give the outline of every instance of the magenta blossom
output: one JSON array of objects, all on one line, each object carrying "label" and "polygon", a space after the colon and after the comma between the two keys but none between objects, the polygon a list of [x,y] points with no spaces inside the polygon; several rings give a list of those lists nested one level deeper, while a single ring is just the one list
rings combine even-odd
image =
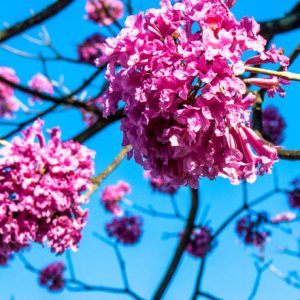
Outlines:
[{"label": "magenta blossom", "polygon": [[77,49],[80,61],[86,62],[91,64],[95,64],[95,60],[100,58],[102,54],[102,45],[105,41],[105,37],[100,34],[96,33],[84,40],[84,42],[79,45]]},{"label": "magenta blossom", "polygon": [[271,219],[271,221],[273,224],[286,223],[294,221],[297,217],[297,215],[295,213],[291,212],[283,212],[276,215],[276,216]]},{"label": "magenta blossom", "polygon": [[286,127],[286,125],[285,121],[276,108],[272,106],[270,106],[263,110],[262,119],[263,123],[262,135],[269,141],[276,145],[278,145],[282,143],[284,139],[284,131]]},{"label": "magenta blossom", "polygon": [[[14,89],[8,85],[4,83],[0,82],[0,117],[8,118],[12,117],[14,112],[15,112],[20,108],[20,104],[18,99],[14,96]],[[1,68],[0,66],[0,76],[16,84],[17,84],[21,81],[19,79],[16,75],[14,70],[10,68],[2,66]]]},{"label": "magenta blossom", "polygon": [[[28,83],[29,87],[35,91],[46,94],[53,95],[54,91],[53,86],[51,82],[47,77],[40,73],[39,73],[35,75],[34,75],[30,81]],[[34,103],[36,100],[40,100],[40,98],[35,96],[30,99],[30,102]]]},{"label": "magenta blossom", "polygon": [[85,9],[87,13],[87,19],[89,19],[93,21],[99,25],[100,26],[107,26],[113,23],[114,23],[114,21],[119,19],[123,16],[124,12],[124,6],[122,1],[118,0],[88,0],[86,3]]},{"label": "magenta blossom", "polygon": [[46,267],[40,271],[39,277],[39,281],[40,285],[46,287],[48,290],[53,291],[59,291],[63,290],[65,284],[64,279],[63,273],[65,269],[65,265],[61,262],[56,262],[50,264]]},{"label": "magenta blossom", "polygon": [[123,215],[123,211],[119,205],[119,202],[124,198],[126,194],[130,193],[131,191],[130,185],[124,181],[120,180],[116,185],[110,185],[106,187],[102,193],[101,198],[102,203],[107,211],[109,211],[115,215],[115,216],[119,216]]},{"label": "magenta blossom", "polygon": [[151,176],[149,171],[144,171],[144,176],[145,178],[149,178],[150,180],[151,187],[152,187],[154,191],[158,191],[159,192],[168,194],[172,195],[176,193],[177,189],[177,188],[173,186],[172,182],[165,177],[164,178],[160,178],[156,177],[157,178],[151,177]]},{"label": "magenta blossom", "polygon": [[[108,62],[106,78],[109,82],[109,88],[103,97],[104,112],[106,116],[117,111],[120,99],[125,102],[124,112],[125,116],[121,121],[121,128],[123,132],[123,145],[132,145],[132,150],[129,154],[156,178],[168,178],[174,186],[187,185],[197,188],[199,176],[214,179],[218,176],[228,178],[234,185],[245,179],[253,183],[257,176],[271,172],[273,163],[278,160],[276,149],[263,143],[250,127],[249,117],[255,96],[247,91],[245,83],[237,75],[244,72],[245,67],[241,59],[244,52],[250,50],[268,55],[265,49],[266,40],[259,34],[259,24],[245,16],[239,23],[222,0],[184,0],[173,5],[169,0],[161,0],[159,9],[151,9],[136,16],[128,16],[124,27],[116,38],[107,38],[100,64]],[[282,57],[278,58],[278,62],[282,63]],[[229,1],[229,7],[235,1]]]},{"label": "magenta blossom", "polygon": [[211,229],[205,226],[202,226],[198,228],[194,228],[190,236],[190,239],[188,244],[186,248],[186,251],[193,256],[197,257],[202,258],[209,252],[213,249],[214,246],[212,241],[211,240],[212,236]]},{"label": "magenta blossom", "polygon": [[23,131],[23,137],[16,137],[7,145],[0,149],[0,256],[2,261],[6,260],[15,252],[29,246],[32,241],[43,245],[47,243],[53,252],[60,253],[69,248],[76,250],[81,237],[81,232],[86,223],[87,211],[80,206],[84,203],[88,203],[88,199],[83,193],[92,187],[90,179],[94,171],[94,165],[92,159],[95,153],[84,146],[72,141],[62,142],[60,130],[56,128],[49,130],[50,138],[47,144],[42,132],[43,124],[42,120],[37,120],[34,124]]},{"label": "magenta blossom", "polygon": [[290,206],[293,208],[299,209],[300,207],[300,177],[299,177],[295,179],[290,183],[292,184],[293,188],[289,193],[288,191],[288,198]]},{"label": "magenta blossom", "polygon": [[236,226],[236,231],[238,235],[243,241],[247,245],[252,245],[260,248],[264,247],[266,241],[271,234],[271,232],[265,229],[264,226],[265,224],[269,223],[269,218],[267,213],[263,212],[257,213],[253,212],[249,212],[249,213],[237,221]]},{"label": "magenta blossom", "polygon": [[138,216],[125,216],[118,218],[114,218],[111,222],[106,224],[106,229],[109,236],[112,237],[116,238],[117,241],[127,245],[131,245],[137,243],[140,239],[142,232],[142,219]]}]

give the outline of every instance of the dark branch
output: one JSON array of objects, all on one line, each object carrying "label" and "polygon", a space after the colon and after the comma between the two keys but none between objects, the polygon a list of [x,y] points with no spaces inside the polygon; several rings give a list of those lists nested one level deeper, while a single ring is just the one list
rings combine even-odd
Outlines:
[{"label": "dark branch", "polygon": [[41,23],[60,12],[73,2],[76,0],[59,0],[57,1],[56,1],[52,4],[39,13],[21,22],[19,22],[6,29],[1,32],[0,33],[0,43],[2,43],[7,40],[27,30],[28,29],[33,27]]},{"label": "dark branch", "polygon": [[192,201],[188,219],[185,227],[183,236],[181,238],[174,255],[171,263],[168,268],[166,273],[157,290],[154,295],[153,300],[157,300],[161,299],[166,290],[176,271],[182,256],[189,241],[190,235],[191,234],[198,209],[198,201],[199,203],[198,194],[198,190],[192,189],[191,192],[191,197]]}]

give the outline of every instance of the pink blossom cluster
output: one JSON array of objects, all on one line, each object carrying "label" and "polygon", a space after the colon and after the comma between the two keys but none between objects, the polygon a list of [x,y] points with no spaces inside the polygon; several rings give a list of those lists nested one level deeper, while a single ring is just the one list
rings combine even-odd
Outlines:
[{"label": "pink blossom cluster", "polygon": [[137,243],[140,239],[142,232],[142,219],[138,216],[125,216],[118,218],[114,218],[111,222],[106,224],[106,230],[109,236],[112,237],[116,238],[117,241],[122,243],[126,245],[131,245]]},{"label": "pink blossom cluster", "polygon": [[[28,83],[29,87],[35,91],[48,94],[53,95],[54,91],[53,86],[51,82],[47,77],[40,73],[39,73],[35,75],[34,75],[30,81]],[[40,100],[39,97],[33,96],[30,100],[31,103],[34,103],[36,101]]]},{"label": "pink blossom cluster", "polygon": [[118,0],[88,0],[86,3],[85,9],[87,13],[87,19],[91,20],[96,23],[100,26],[107,26],[113,23],[122,17],[124,13],[124,6],[122,1]]},{"label": "pink blossom cluster", "polygon": [[158,191],[159,192],[168,194],[172,195],[176,193],[177,190],[172,183],[172,181],[167,179],[166,175],[163,179],[162,177],[156,178],[151,176],[149,171],[144,171],[144,176],[145,178],[149,178],[150,180],[151,187],[152,187],[154,191]]},{"label": "pink blossom cluster", "polygon": [[[4,83],[0,82],[0,117],[9,118],[13,116],[14,112],[16,112],[20,107],[19,102],[14,95],[14,89],[8,85]],[[0,68],[0,76],[16,84],[17,84],[21,81],[19,79],[16,75],[14,70],[10,68],[2,66]]]},{"label": "pink blossom cluster", "polygon": [[251,245],[262,248],[264,246],[267,239],[271,234],[271,232],[265,229],[264,226],[265,224],[269,223],[269,215],[265,212],[260,212],[258,213],[254,212],[250,212],[237,221],[236,227],[236,231],[238,235],[243,241],[247,245]]},{"label": "pink blossom cluster", "polygon": [[105,188],[102,193],[101,198],[102,203],[107,211],[111,212],[113,215],[117,216],[121,216],[123,215],[123,211],[119,204],[121,200],[125,197],[125,195],[131,192],[131,190],[130,186],[127,182],[120,180],[119,180],[116,185],[110,185]]},{"label": "pink blossom cluster", "polygon": [[95,60],[102,56],[102,45],[105,41],[105,37],[101,34],[95,33],[86,39],[79,45],[77,49],[80,61],[86,62],[91,64],[95,64]]},{"label": "pink blossom cluster", "polygon": [[[83,122],[88,126],[90,126],[96,122],[99,118],[99,116],[94,113],[90,111],[87,111],[83,109],[81,109],[82,116],[83,118]],[[86,101],[86,105],[87,103],[90,107],[94,107],[100,110],[101,108],[102,110],[102,95],[99,95],[101,96],[91,98]]]},{"label": "pink blossom cluster", "polygon": [[56,262],[50,264],[41,270],[39,276],[39,281],[40,285],[46,287],[48,290],[53,291],[59,291],[63,290],[65,283],[63,273],[65,269],[64,263],[60,262]]},{"label": "pink blossom cluster", "polygon": [[296,177],[291,183],[291,184],[293,188],[289,193],[288,191],[288,200],[291,207],[294,208],[299,209],[300,207],[300,177]]},{"label": "pink blossom cluster", "polygon": [[[253,18],[243,17],[239,23],[230,11],[228,6],[220,0],[184,0],[173,5],[169,0],[161,0],[159,9],[152,9],[127,18],[125,26],[116,38],[107,38],[100,64],[108,62],[106,77],[109,82],[109,88],[102,99],[106,116],[117,111],[120,99],[125,102],[125,116],[120,123],[123,134],[123,145],[133,145],[129,157],[134,156],[135,160],[151,173],[152,178],[170,178],[174,187],[187,184],[197,189],[199,177],[207,177],[212,180],[218,176],[229,178],[232,183],[236,184],[245,179],[250,182],[254,182],[258,174],[270,173],[274,162],[278,160],[276,149],[264,144],[250,127],[249,117],[251,112],[249,108],[253,103],[255,96],[247,91],[245,83],[237,75],[243,74],[246,65],[279,62],[285,69],[289,60],[273,46],[271,50],[265,51],[266,40],[259,34],[260,26]],[[242,55],[249,50],[259,53],[245,62],[241,60]],[[235,2],[229,1],[230,6]]]},{"label": "pink blossom cluster", "polygon": [[291,222],[295,220],[296,220],[297,216],[294,212],[283,212],[274,216],[271,220],[271,221],[273,224],[286,223]]},{"label": "pink blossom cluster", "polygon": [[5,265],[11,254],[29,246],[31,242],[35,242],[48,245],[52,250],[58,254],[69,248],[75,250],[81,238],[81,232],[86,223],[87,211],[80,206],[88,202],[88,198],[82,193],[92,187],[90,179],[94,171],[94,165],[92,159],[95,153],[84,146],[72,141],[62,142],[59,128],[49,129],[50,138],[47,144],[42,131],[43,123],[40,119],[22,132],[23,137],[16,137],[7,145],[0,149],[0,262]]},{"label": "pink blossom cluster", "polygon": [[286,127],[286,125],[285,121],[281,115],[279,114],[278,109],[272,106],[270,106],[263,110],[262,118],[263,120],[263,128],[262,133],[265,138],[269,141],[276,145],[278,145],[282,143],[284,139],[284,131]]},{"label": "pink blossom cluster", "polygon": [[212,237],[211,229],[206,226],[202,226],[198,228],[194,228],[191,234],[189,242],[186,248],[186,251],[193,256],[197,257],[202,258],[209,252],[213,249],[213,245],[211,241]]}]

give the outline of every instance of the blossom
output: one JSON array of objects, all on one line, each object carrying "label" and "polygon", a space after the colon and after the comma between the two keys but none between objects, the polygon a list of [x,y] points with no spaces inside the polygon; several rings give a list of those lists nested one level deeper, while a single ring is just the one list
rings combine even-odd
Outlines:
[{"label": "blossom", "polygon": [[88,198],[82,193],[93,187],[90,179],[94,171],[93,158],[95,153],[84,146],[72,141],[62,142],[60,138],[61,134],[59,128],[49,129],[50,137],[48,144],[42,132],[43,124],[42,120],[36,120],[33,125],[22,131],[23,137],[16,137],[7,145],[0,149],[0,258],[4,263],[12,254],[30,246],[31,241],[48,245],[53,252],[60,253],[69,248],[76,250],[81,237],[81,232],[86,223],[87,215],[87,210],[82,208],[81,204],[88,202]]},{"label": "blossom", "polygon": [[[14,89],[8,85],[4,83],[0,82],[0,117],[8,118],[12,117],[14,112],[15,112],[20,108],[20,104],[16,97],[14,95]],[[0,68],[0,76],[12,82],[12,83],[19,84],[20,80],[19,79],[16,75],[14,70],[10,68],[2,66]]]},{"label": "blossom", "polygon": [[122,1],[118,0],[88,0],[86,3],[85,9],[87,13],[87,19],[89,19],[96,23],[100,26],[107,26],[111,24],[122,17],[124,13],[124,6]]},{"label": "blossom", "polygon": [[276,92],[278,93],[281,98],[285,97],[286,93],[284,89],[283,89],[281,85],[286,85],[290,84],[290,81],[286,79],[275,76],[271,76],[268,78],[258,78],[260,77],[253,78],[249,78],[247,79],[247,83],[258,86],[259,87],[265,89],[267,89],[267,93],[270,98],[274,97]]},{"label": "blossom", "polygon": [[80,61],[86,62],[91,64],[95,64],[95,60],[101,57],[102,53],[102,45],[105,41],[105,37],[100,34],[96,33],[86,39],[79,45],[77,49]]},{"label": "blossom", "polygon": [[193,256],[203,258],[207,253],[211,251],[214,245],[212,244],[211,239],[212,238],[211,229],[205,226],[202,226],[198,228],[194,228],[190,236],[190,238],[188,244],[186,248],[186,251]]},{"label": "blossom", "polygon": [[152,187],[154,191],[158,191],[159,192],[168,194],[172,195],[176,193],[177,189],[177,188],[173,186],[172,182],[165,177],[164,178],[160,178],[156,177],[157,178],[151,177],[150,172],[144,171],[144,176],[145,178],[149,178],[150,180],[151,187]]},{"label": "blossom", "polygon": [[288,193],[288,197],[289,203],[292,208],[296,208],[299,209],[300,207],[300,177],[296,178],[295,178],[291,183],[294,189],[289,192]]},{"label": "blossom", "polygon": [[264,247],[265,243],[267,239],[272,233],[264,228],[263,229],[263,225],[269,222],[269,218],[266,212],[262,212],[256,213],[250,212],[237,221],[236,227],[236,231],[239,236],[244,242],[244,243],[248,245],[252,245],[258,247]]},{"label": "blossom", "polygon": [[50,264],[41,270],[39,276],[39,282],[41,286],[45,286],[48,290],[53,291],[61,291],[64,287],[65,284],[64,279],[63,273],[65,269],[64,263],[60,262],[56,262]]},{"label": "blossom", "polygon": [[282,223],[285,222],[289,222],[294,221],[297,217],[297,215],[295,213],[291,212],[283,212],[278,214],[270,220],[274,224]]},{"label": "blossom", "polygon": [[[123,133],[123,145],[132,145],[132,150],[129,154],[150,173],[153,178],[168,178],[174,186],[189,185],[196,189],[198,185],[198,178],[206,177],[212,179],[221,176],[229,179],[234,185],[243,180],[254,182],[257,176],[270,173],[274,162],[278,160],[276,149],[263,143],[250,127],[250,109],[255,98],[253,94],[247,92],[246,86],[242,79],[237,76],[245,71],[245,63],[240,59],[245,51],[251,50],[268,55],[265,49],[266,41],[259,33],[259,24],[245,16],[239,23],[222,0],[184,0],[173,5],[169,0],[161,0],[159,9],[151,9],[136,16],[129,16],[117,37],[107,39],[98,65],[108,63],[106,77],[110,86],[103,97],[104,116],[115,113],[119,107],[119,100],[124,101],[124,117],[121,121],[121,129]],[[278,57],[278,62],[282,63],[283,59]],[[229,1],[229,6],[235,1]]]},{"label": "blossom", "polygon": [[[40,73],[37,74],[32,77],[32,78],[28,83],[29,87],[35,91],[48,94],[51,95],[53,95],[54,91],[53,86],[51,82],[47,77]],[[39,97],[33,96],[30,100],[31,103],[33,103],[37,100],[39,100]]]},{"label": "blossom", "polygon": [[263,127],[262,131],[262,135],[269,141],[276,145],[277,145],[281,144],[284,138],[284,131],[286,127],[286,125],[285,121],[276,108],[272,106],[270,106],[263,110],[262,117]]},{"label": "blossom", "polygon": [[123,213],[123,211],[119,205],[119,202],[123,199],[125,195],[131,192],[131,190],[130,185],[126,182],[121,180],[120,179],[116,185],[110,185],[105,188],[102,193],[101,198],[102,203],[107,211],[109,211],[115,215],[120,217]]},{"label": "blossom", "polygon": [[117,241],[127,245],[131,245],[136,243],[139,241],[142,231],[141,226],[142,228],[142,219],[138,216],[125,216],[118,218],[114,218],[111,222],[106,224],[106,229],[109,236],[112,237],[116,238]]}]

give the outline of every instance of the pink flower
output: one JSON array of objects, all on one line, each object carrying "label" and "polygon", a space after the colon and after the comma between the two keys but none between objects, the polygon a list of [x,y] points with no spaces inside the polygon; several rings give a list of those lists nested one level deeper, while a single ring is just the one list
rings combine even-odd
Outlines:
[{"label": "pink flower", "polygon": [[124,6],[121,0],[88,0],[86,3],[85,9],[87,13],[87,18],[93,21],[99,25],[100,26],[107,26],[113,23],[114,21],[119,19],[123,16],[124,12]]},{"label": "pink flower", "polygon": [[62,142],[60,138],[61,134],[58,128],[49,129],[50,138],[47,144],[42,132],[43,122],[38,119],[34,124],[23,131],[23,137],[15,137],[10,144],[0,149],[0,257],[7,260],[14,252],[18,252],[32,243],[48,244],[52,251],[60,253],[69,248],[76,250],[81,237],[81,232],[86,223],[87,215],[87,210],[81,208],[82,203],[88,203],[88,198],[82,194],[92,186],[90,179],[94,171],[93,158],[95,154],[84,146],[72,141]]},{"label": "pink flower", "polygon": [[285,121],[276,108],[272,106],[270,106],[263,110],[262,118],[263,116],[263,128],[262,133],[265,138],[269,141],[276,145],[278,145],[282,143],[284,138],[284,131],[286,127],[286,125]]},{"label": "pink flower", "polygon": [[127,194],[131,192],[131,189],[129,184],[121,180],[115,185],[110,185],[105,188],[101,196],[101,200],[106,210],[111,212],[112,213],[117,216],[121,216],[123,213],[123,211],[119,205],[119,203],[125,196]]},{"label": "pink flower", "polygon": [[189,242],[186,248],[186,251],[193,256],[200,258],[203,258],[206,254],[212,250],[215,245],[211,242],[212,235],[211,233],[211,229],[205,226],[202,226],[198,228],[194,228],[191,234]]},{"label": "pink flower", "polygon": [[265,89],[267,89],[267,93],[270,98],[274,97],[276,92],[278,93],[280,97],[284,98],[286,94],[285,90],[282,89],[281,84],[286,85],[290,84],[290,81],[286,79],[274,76],[270,76],[269,78],[260,78],[256,77],[246,79],[247,83],[258,86],[259,87]]},{"label": "pink flower", "polygon": [[258,247],[264,247],[266,241],[271,234],[271,232],[265,229],[263,225],[269,223],[269,218],[266,212],[262,212],[258,213],[250,212],[240,219],[238,221],[236,225],[236,231],[239,236],[244,242],[244,243],[248,245],[252,245]]},{"label": "pink flower", "polygon": [[[50,80],[42,74],[39,73],[35,75],[32,78],[28,83],[29,87],[35,91],[51,95],[53,95],[54,91],[53,86]],[[39,97],[37,97],[33,96],[30,100],[31,103],[33,103],[38,100],[40,100]]]},{"label": "pink flower", "polygon": [[[13,113],[17,111],[20,107],[19,100],[16,99],[14,95],[14,89],[6,84],[1,82],[0,83],[0,117],[9,118],[13,116]],[[0,66],[0,76],[16,84],[19,84],[20,80],[19,79],[16,75],[14,70],[10,68],[2,66],[1,68]]]},{"label": "pink flower", "polygon": [[125,216],[118,218],[114,218],[112,222],[106,224],[106,229],[109,236],[112,237],[116,238],[117,241],[122,243],[126,245],[131,245],[136,243],[139,241],[142,231],[141,229],[142,225],[142,219],[138,216]]},{"label": "pink flower", "polygon": [[80,60],[91,64],[95,64],[95,60],[101,57],[102,53],[102,45],[105,41],[105,37],[97,33],[96,33],[84,40],[84,42],[79,45],[77,49],[79,57]]},{"label": "pink flower", "polygon": [[56,262],[50,264],[46,267],[40,271],[39,277],[39,281],[40,285],[46,287],[48,290],[53,291],[59,291],[63,290],[65,284],[64,279],[63,273],[65,269],[65,265],[61,262]]},{"label": "pink flower", "polygon": [[[266,42],[259,34],[259,24],[245,16],[239,23],[222,0],[184,0],[173,5],[169,0],[161,0],[159,9],[151,9],[136,16],[128,16],[124,27],[116,38],[107,38],[100,64],[108,62],[106,78],[109,82],[109,87],[103,98],[104,112],[106,116],[117,111],[120,99],[125,102],[124,110],[125,116],[120,123],[123,134],[123,145],[133,145],[129,157],[134,156],[135,160],[150,172],[151,177],[170,181],[174,187],[187,184],[197,189],[199,176],[214,179],[218,176],[228,178],[232,183],[236,184],[245,179],[253,183],[258,174],[270,173],[274,162],[278,160],[276,149],[263,143],[250,127],[250,109],[256,96],[247,92],[245,83],[234,72],[242,73],[245,69],[241,58],[245,51],[251,50],[263,55]],[[278,84],[271,88],[279,90]]]},{"label": "pink flower", "polygon": [[293,188],[294,189],[289,192],[288,193],[289,203],[292,208],[300,209],[300,177],[296,178],[291,182]]},{"label": "pink flower", "polygon": [[177,189],[177,188],[172,185],[172,182],[165,177],[163,178],[152,178],[149,171],[144,171],[144,177],[146,178],[150,178],[150,183],[153,189],[154,190],[159,192],[168,194],[172,195],[176,193]]},{"label": "pink flower", "polygon": [[277,224],[281,223],[294,221],[297,217],[297,215],[295,213],[291,212],[283,212],[276,215],[276,216],[271,219],[271,221],[273,224]]}]

